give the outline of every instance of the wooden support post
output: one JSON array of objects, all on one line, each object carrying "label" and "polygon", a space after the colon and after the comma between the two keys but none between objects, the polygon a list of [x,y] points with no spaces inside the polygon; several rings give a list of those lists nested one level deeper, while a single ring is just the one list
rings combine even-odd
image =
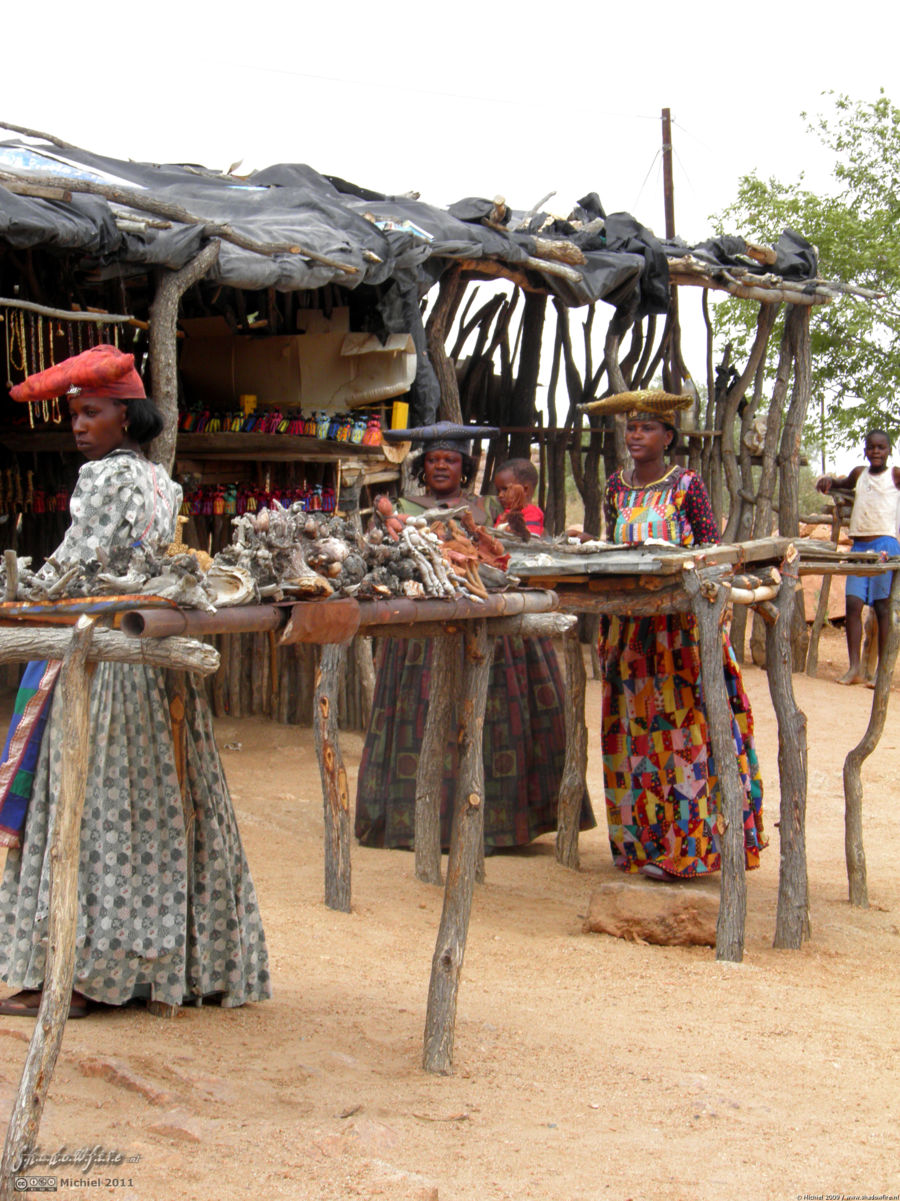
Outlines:
[{"label": "wooden support post", "polygon": [[780,793],[780,853],[779,886],[774,943],[775,948],[799,949],[810,934],[808,883],[805,838],[805,821],[808,777],[807,756],[807,717],[797,706],[792,685],[792,658],[791,635],[796,591],[799,585],[799,553],[791,546],[781,566],[781,583],[775,604],[778,620],[766,626],[766,660],[768,681],[778,726],[778,758]]},{"label": "wooden support post", "polygon": [[440,1074],[449,1074],[452,1068],[458,988],[464,956],[479,853],[483,848],[484,775],[483,754],[483,726],[493,649],[484,620],[473,622],[465,641],[466,650],[461,695],[460,760],[443,910],[433,958],[427,1006],[423,1059],[424,1070]]},{"label": "wooden support post", "polygon": [[440,419],[458,423],[462,421],[458,382],[454,365],[447,354],[445,343],[465,287],[459,266],[452,266],[442,275],[437,299],[426,324],[426,339],[428,355],[440,386]]},{"label": "wooden support post", "polygon": [[6,571],[6,580],[4,601],[15,601],[18,593],[18,558],[15,549],[9,548],[3,551],[4,564]]},{"label": "wooden support post", "polygon": [[330,908],[349,913],[351,908],[350,818],[349,792],[346,772],[341,757],[338,739],[337,698],[346,650],[344,644],[328,644],[322,647],[321,661],[316,675],[314,705],[314,736],[324,794],[325,904]]},{"label": "wooden support post", "polygon": [[744,792],[737,763],[732,727],[732,713],[726,690],[722,660],[723,650],[721,623],[729,591],[728,586],[707,581],[701,591],[701,580],[694,567],[684,571],[684,581],[697,623],[704,698],[711,745],[719,785],[720,811],[717,817],[717,828],[722,867],[721,894],[717,926],[716,959],[736,962],[742,961],[746,912],[746,887],[743,818]]},{"label": "wooden support post", "polygon": [[440,810],[444,765],[444,755],[450,733],[451,722],[459,687],[459,634],[446,633],[431,640],[431,655],[429,699],[416,775],[414,843],[416,878],[425,883],[441,885],[441,835]]},{"label": "wooden support post", "polygon": [[47,956],[41,1001],[6,1138],[0,1175],[0,1196],[4,1199],[15,1197],[12,1180],[25,1156],[34,1149],[44,1105],[62,1041],[73,986],[78,906],[78,874],[80,858],[80,837],[89,755],[89,705],[90,679],[86,661],[96,619],[82,615],[77,622],[61,669],[59,683],[63,705],[63,728],[60,790],[50,852],[50,882]]},{"label": "wooden support post", "polygon": [[878,744],[885,722],[892,678],[900,647],[900,571],[894,571],[891,589],[889,627],[885,649],[878,662],[872,710],[866,731],[861,741],[848,754],[844,763],[843,776],[845,799],[845,852],[851,905],[868,908],[866,865],[862,834],[862,796],[861,765]]},{"label": "wooden support post", "polygon": [[162,464],[171,474],[174,462],[177,433],[177,320],[181,297],[188,288],[205,276],[218,258],[220,242],[213,239],[195,257],[177,271],[165,270],[159,282],[150,311],[149,351],[152,395],[163,416],[165,424],[163,431],[152,444],[151,457]]},{"label": "wooden support post", "polygon": [[586,786],[587,754],[587,732],[585,718],[586,675],[582,646],[579,640],[577,619],[573,617],[568,631],[564,636],[566,683],[566,694],[564,708],[566,739],[565,760],[559,795],[556,843],[556,859],[561,865],[577,870],[580,865],[578,843],[581,812]]},{"label": "wooden support post", "polygon": [[353,643],[354,651],[354,664],[359,681],[362,705],[362,727],[368,727],[371,716],[374,700],[376,677],[371,639],[363,635],[355,638]]},{"label": "wooden support post", "polygon": [[[823,575],[818,599],[817,608],[810,634],[806,663],[806,674],[812,678],[816,678],[818,663],[818,649],[821,632],[827,620],[828,605],[830,593],[831,575]],[[843,515],[842,506],[835,499],[832,517],[831,540],[837,547],[839,538]]]}]

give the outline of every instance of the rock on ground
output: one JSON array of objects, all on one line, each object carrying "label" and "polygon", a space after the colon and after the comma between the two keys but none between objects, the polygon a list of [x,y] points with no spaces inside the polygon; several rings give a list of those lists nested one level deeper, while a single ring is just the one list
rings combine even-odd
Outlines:
[{"label": "rock on ground", "polygon": [[715,882],[691,880],[672,884],[644,881],[632,883],[604,883],[590,898],[588,913],[582,931],[602,933],[634,941],[669,946],[715,946],[720,890]]}]

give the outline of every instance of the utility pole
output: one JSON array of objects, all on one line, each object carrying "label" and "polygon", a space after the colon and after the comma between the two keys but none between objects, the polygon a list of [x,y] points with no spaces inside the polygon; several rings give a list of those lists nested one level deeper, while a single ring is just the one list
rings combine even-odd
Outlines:
[{"label": "utility pole", "polygon": [[670,109],[664,108],[662,112],[662,154],[665,218],[665,230],[667,241],[675,237],[674,200],[672,165],[672,151],[671,118]]},{"label": "utility pole", "polygon": [[[680,394],[682,390],[683,376],[680,342],[680,330],[677,287],[670,285],[670,303],[668,327],[669,331],[668,344],[663,360],[663,387],[671,392]],[[667,241],[675,238],[674,193],[672,166],[671,110],[665,107],[662,111],[662,152],[665,222],[665,234]]]}]

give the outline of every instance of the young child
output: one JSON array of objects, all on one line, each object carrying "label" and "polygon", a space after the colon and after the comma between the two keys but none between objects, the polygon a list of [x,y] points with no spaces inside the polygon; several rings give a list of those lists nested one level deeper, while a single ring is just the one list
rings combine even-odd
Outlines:
[{"label": "young child", "polygon": [[495,472],[494,484],[504,511],[495,521],[495,527],[507,527],[514,533],[523,534],[523,524],[528,536],[543,537],[544,523],[543,511],[531,501],[539,477],[537,470],[530,460],[519,458],[505,461]]},{"label": "young child", "polygon": [[[892,446],[890,436],[881,429],[868,431],[863,452],[870,466],[855,466],[846,477],[823,476],[817,480],[816,488],[826,494],[833,488],[855,491],[849,529],[853,550],[882,551],[893,557],[900,555],[900,542],[897,537],[900,508],[900,467],[887,468]],[[869,576],[848,576],[846,582],[846,634],[850,668],[837,682],[847,685],[866,683],[860,659],[863,607],[867,604],[873,608],[878,622],[878,658],[884,653],[889,625],[889,596],[893,573]]]}]

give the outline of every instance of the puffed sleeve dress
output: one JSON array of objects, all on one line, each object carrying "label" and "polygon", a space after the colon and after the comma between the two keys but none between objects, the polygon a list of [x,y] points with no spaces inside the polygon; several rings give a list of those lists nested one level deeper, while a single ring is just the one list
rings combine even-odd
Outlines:
[{"label": "puffed sleeve dress", "polygon": [[[173,1005],[212,996],[228,1007],[263,999],[270,994],[267,952],[255,891],[241,843],[206,700],[187,673],[185,681],[185,747],[183,781],[178,776],[164,670],[148,666],[99,661],[93,675],[90,697],[90,753],[80,847],[78,919],[74,989],[95,1001],[119,1005],[139,996]],[[0,981],[15,990],[41,988],[45,972],[49,900],[49,850],[56,814],[62,758],[62,699],[58,689],[52,700],[39,751],[21,848],[10,849],[0,888]],[[71,524],[53,557],[59,565],[96,558],[97,552],[137,544],[160,546],[171,541],[182,492],[163,469],[131,451],[120,450],[82,466],[70,503]]]}]

